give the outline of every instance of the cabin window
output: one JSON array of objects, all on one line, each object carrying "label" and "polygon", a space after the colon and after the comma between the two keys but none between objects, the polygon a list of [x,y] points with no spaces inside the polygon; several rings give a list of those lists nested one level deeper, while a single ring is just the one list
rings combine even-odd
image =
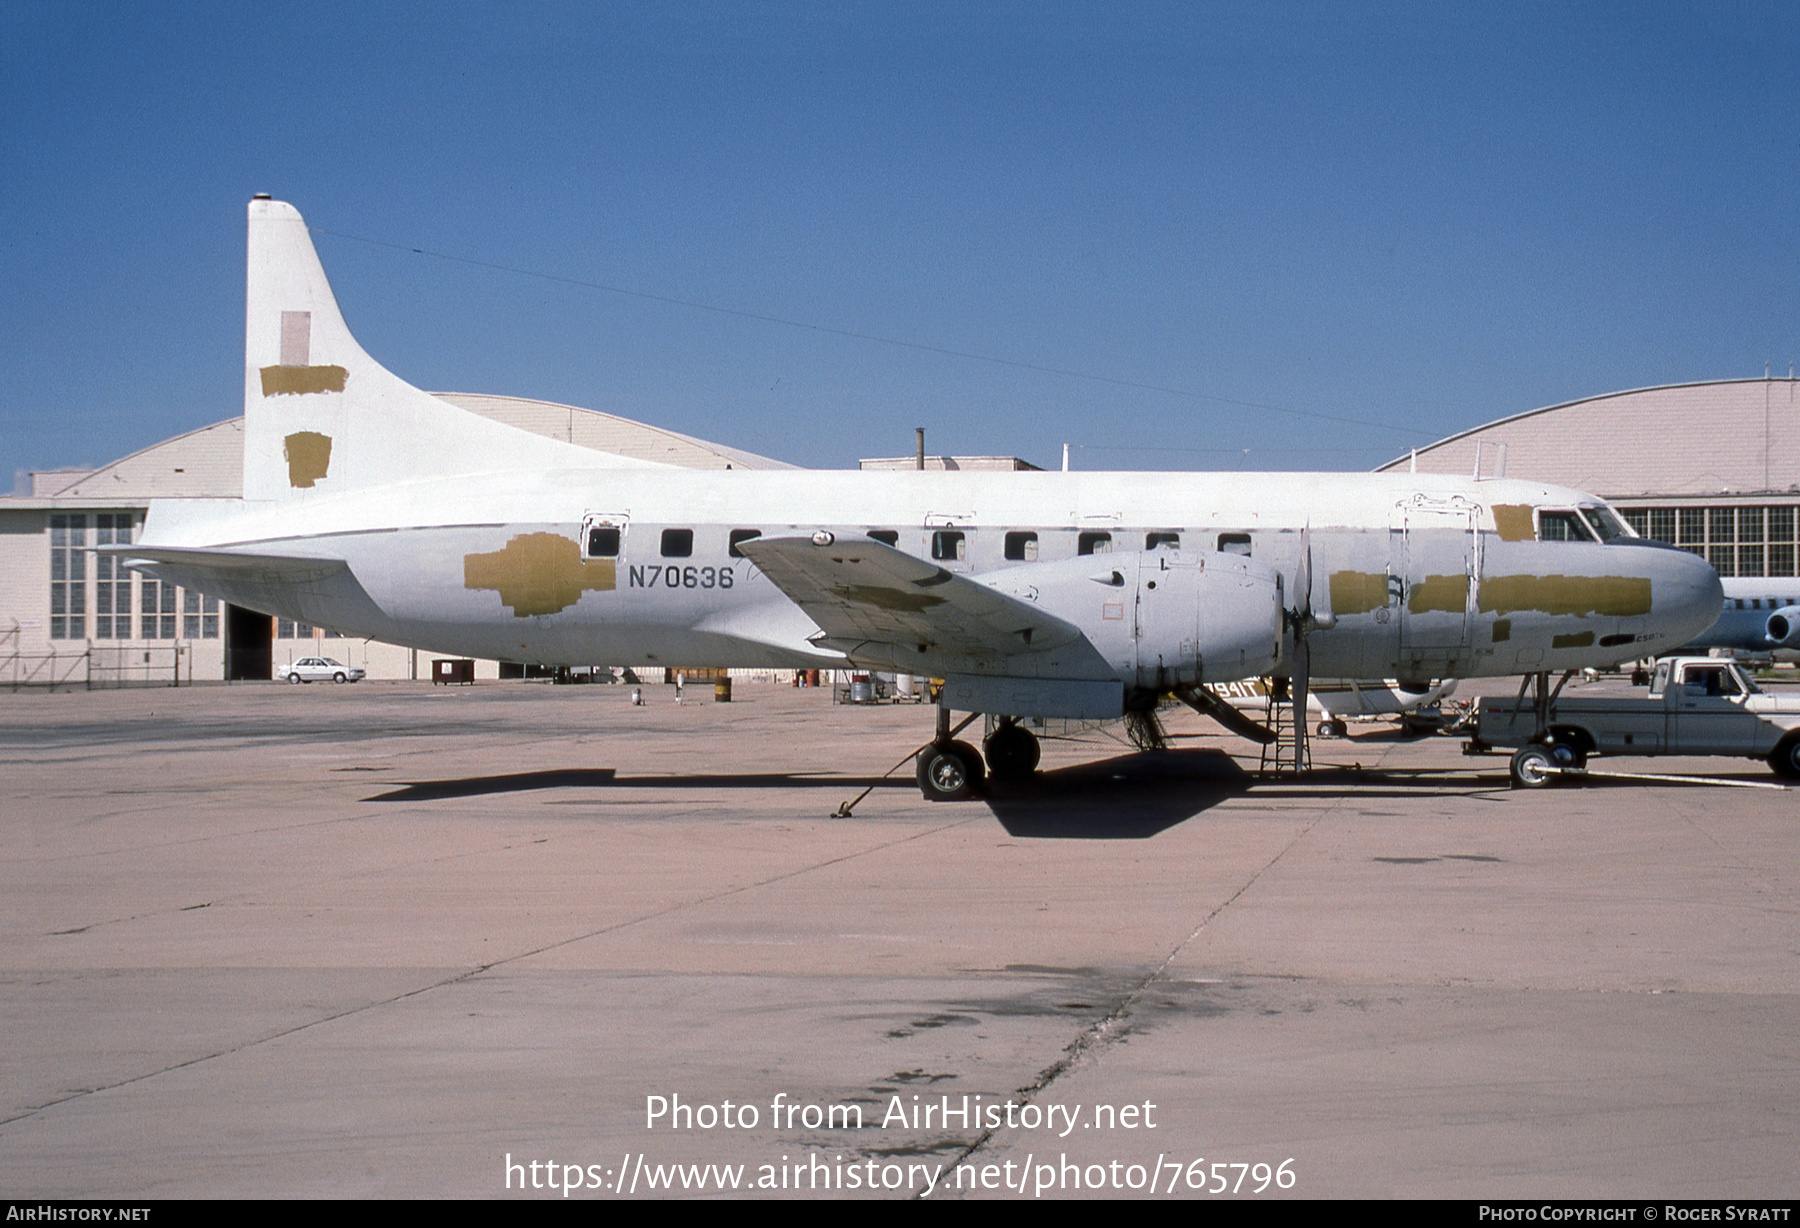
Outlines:
[{"label": "cabin window", "polygon": [[1580,517],[1574,512],[1546,512],[1539,512],[1539,528],[1538,537],[1540,541],[1565,541],[1588,542],[1592,540],[1584,529]]},{"label": "cabin window", "polygon": [[615,558],[619,555],[620,541],[620,530],[617,526],[590,526],[587,542],[587,553],[589,558]]},{"label": "cabin window", "polygon": [[1581,512],[1602,542],[1610,542],[1616,538],[1631,536],[1624,527],[1609,509],[1602,507],[1585,507]]},{"label": "cabin window", "polygon": [[1078,554],[1083,556],[1108,553],[1112,551],[1112,535],[1108,532],[1083,532],[1078,535]]},{"label": "cabin window", "polygon": [[1004,557],[1010,561],[1036,561],[1038,557],[1038,536],[1035,532],[1025,531],[1015,531],[1006,533],[1004,541]]},{"label": "cabin window", "polygon": [[960,561],[966,558],[966,540],[964,532],[953,530],[938,530],[932,534],[932,559],[943,561]]},{"label": "cabin window", "polygon": [[1222,553],[1241,555],[1247,557],[1252,554],[1252,540],[1250,534],[1234,533],[1228,533],[1218,536],[1217,550]]},{"label": "cabin window", "polygon": [[729,532],[728,553],[731,558],[744,558],[739,549],[741,543],[758,538],[761,534],[760,530],[752,529],[734,529]]},{"label": "cabin window", "polygon": [[899,532],[892,530],[878,529],[869,531],[867,535],[870,539],[880,542],[888,546],[897,548]]},{"label": "cabin window", "polygon": [[693,529],[664,529],[661,535],[661,556],[667,558],[682,558],[691,557],[693,552]]},{"label": "cabin window", "polygon": [[1168,546],[1179,550],[1181,538],[1179,532],[1167,531],[1146,533],[1145,550],[1154,550],[1162,546]]}]

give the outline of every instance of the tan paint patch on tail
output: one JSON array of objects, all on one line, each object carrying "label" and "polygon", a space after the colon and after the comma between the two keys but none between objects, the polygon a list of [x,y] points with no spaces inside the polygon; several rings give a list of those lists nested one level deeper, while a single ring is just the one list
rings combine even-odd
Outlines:
[{"label": "tan paint patch on tail", "polygon": [[465,588],[497,590],[503,603],[518,617],[557,613],[575,604],[585,590],[610,591],[616,588],[616,566],[612,560],[582,561],[578,542],[554,533],[542,532],[517,535],[500,551],[465,555]]},{"label": "tan paint patch on tail", "polygon": [[1361,614],[1385,607],[1387,603],[1387,577],[1385,573],[1369,573],[1350,571],[1340,571],[1329,574],[1330,601],[1332,613],[1339,616]]},{"label": "tan paint patch on tail", "polygon": [[347,370],[340,365],[323,366],[272,366],[260,368],[263,396],[307,394],[344,391],[347,380]]},{"label": "tan paint patch on tail", "polygon": [[332,438],[316,432],[307,431],[287,435],[284,441],[284,455],[288,463],[290,486],[297,488],[310,488],[327,476],[332,448]]},{"label": "tan paint patch on tail", "polygon": [[1484,576],[1479,589],[1479,609],[1485,613],[1508,614],[1521,611],[1533,611],[1550,615],[1583,615],[1594,614],[1623,617],[1649,614],[1652,602],[1651,579],[1641,577],[1608,576],[1594,577],[1557,575]]},{"label": "tan paint patch on tail", "polygon": [[1408,611],[1415,614],[1430,612],[1462,613],[1466,610],[1470,577],[1466,574],[1428,576],[1411,585],[1408,600]]}]

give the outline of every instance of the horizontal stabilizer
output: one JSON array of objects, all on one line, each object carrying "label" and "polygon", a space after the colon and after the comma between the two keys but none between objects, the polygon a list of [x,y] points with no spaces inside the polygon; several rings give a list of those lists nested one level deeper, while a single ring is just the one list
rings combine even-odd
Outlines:
[{"label": "horizontal stabilizer", "polygon": [[252,575],[276,577],[299,583],[322,579],[347,570],[343,560],[244,553],[226,550],[153,546],[133,544],[98,548],[98,552],[122,557],[122,565],[133,570],[156,572],[164,566],[202,574],[216,574],[223,577]]}]

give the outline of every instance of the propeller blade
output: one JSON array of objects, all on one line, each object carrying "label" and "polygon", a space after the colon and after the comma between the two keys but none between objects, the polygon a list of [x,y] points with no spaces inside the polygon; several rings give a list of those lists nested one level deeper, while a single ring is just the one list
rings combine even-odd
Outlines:
[{"label": "propeller blade", "polygon": [[1296,625],[1310,618],[1312,613],[1312,560],[1309,536],[1309,525],[1303,527],[1300,539],[1300,557],[1296,574],[1293,598]]},{"label": "propeller blade", "polygon": [[1307,744],[1309,715],[1307,706],[1310,677],[1310,653],[1306,635],[1302,633],[1296,636],[1295,652],[1291,676],[1291,686],[1295,740],[1295,772],[1304,771],[1308,764]]}]

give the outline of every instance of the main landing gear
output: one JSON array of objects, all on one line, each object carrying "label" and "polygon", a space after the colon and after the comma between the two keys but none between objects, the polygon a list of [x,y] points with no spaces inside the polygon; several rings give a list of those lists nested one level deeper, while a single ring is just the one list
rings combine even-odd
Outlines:
[{"label": "main landing gear", "polygon": [[1009,781],[1028,779],[1035,771],[1041,754],[1037,738],[1010,718],[1004,718],[985,742],[986,759],[969,743],[954,739],[947,709],[938,708],[936,737],[917,756],[916,780],[925,799],[936,801],[959,801],[971,797],[982,788],[990,771],[994,780]]}]

